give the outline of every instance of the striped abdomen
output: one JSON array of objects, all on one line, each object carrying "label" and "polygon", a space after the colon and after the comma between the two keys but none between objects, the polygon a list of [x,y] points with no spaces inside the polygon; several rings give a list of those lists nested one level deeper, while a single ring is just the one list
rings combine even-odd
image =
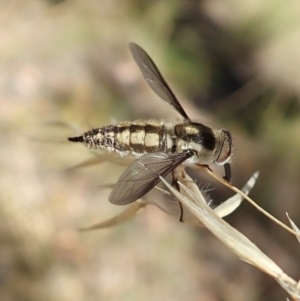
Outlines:
[{"label": "striped abdomen", "polygon": [[103,149],[111,152],[115,151],[120,153],[122,155],[132,154],[137,155],[145,153],[160,152],[171,152],[174,145],[174,142],[169,133],[171,131],[165,125],[158,121],[153,120],[145,121],[140,120],[132,122],[125,122],[115,125],[105,126],[101,128],[94,129],[83,134],[81,137],[69,138],[70,141],[83,142],[88,147],[92,149]]}]

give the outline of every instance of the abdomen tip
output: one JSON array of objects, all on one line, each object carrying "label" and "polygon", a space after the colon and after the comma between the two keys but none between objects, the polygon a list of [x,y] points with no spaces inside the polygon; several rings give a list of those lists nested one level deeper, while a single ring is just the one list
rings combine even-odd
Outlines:
[{"label": "abdomen tip", "polygon": [[78,137],[69,137],[68,140],[72,142],[84,142],[83,137],[84,136],[80,136]]}]

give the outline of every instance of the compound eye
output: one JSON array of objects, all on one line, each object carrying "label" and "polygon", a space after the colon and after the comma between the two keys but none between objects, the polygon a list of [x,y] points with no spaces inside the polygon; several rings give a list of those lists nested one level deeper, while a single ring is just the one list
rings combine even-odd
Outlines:
[{"label": "compound eye", "polygon": [[220,165],[222,165],[228,162],[231,156],[232,150],[232,143],[231,136],[228,131],[223,131],[225,135],[225,136],[223,140],[223,144],[222,145],[219,153],[217,158],[215,162]]}]

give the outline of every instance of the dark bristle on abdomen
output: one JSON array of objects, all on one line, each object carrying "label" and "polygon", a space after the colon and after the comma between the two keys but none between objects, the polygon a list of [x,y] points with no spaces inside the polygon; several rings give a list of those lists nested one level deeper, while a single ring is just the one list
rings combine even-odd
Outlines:
[{"label": "dark bristle on abdomen", "polygon": [[72,137],[68,138],[69,141],[74,142],[84,142],[83,136],[79,136],[77,137]]}]

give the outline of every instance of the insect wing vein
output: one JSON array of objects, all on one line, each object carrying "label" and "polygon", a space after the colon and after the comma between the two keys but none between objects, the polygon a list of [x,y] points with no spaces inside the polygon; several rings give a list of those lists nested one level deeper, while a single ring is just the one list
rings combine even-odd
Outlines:
[{"label": "insect wing vein", "polygon": [[160,153],[154,153],[152,154],[145,154],[129,166],[120,177],[113,189],[109,197],[109,201],[114,204],[121,205],[128,204],[135,201],[144,195],[157,185],[160,181],[159,175],[164,177],[192,155],[191,153],[170,154]]},{"label": "insect wing vein", "polygon": [[142,73],[144,78],[147,82],[150,87],[155,93],[169,104],[179,112],[183,118],[189,120],[187,115],[176,97],[167,83],[163,77],[155,64],[148,54],[138,45],[134,43],[130,43],[129,46],[133,57],[140,69]]}]

